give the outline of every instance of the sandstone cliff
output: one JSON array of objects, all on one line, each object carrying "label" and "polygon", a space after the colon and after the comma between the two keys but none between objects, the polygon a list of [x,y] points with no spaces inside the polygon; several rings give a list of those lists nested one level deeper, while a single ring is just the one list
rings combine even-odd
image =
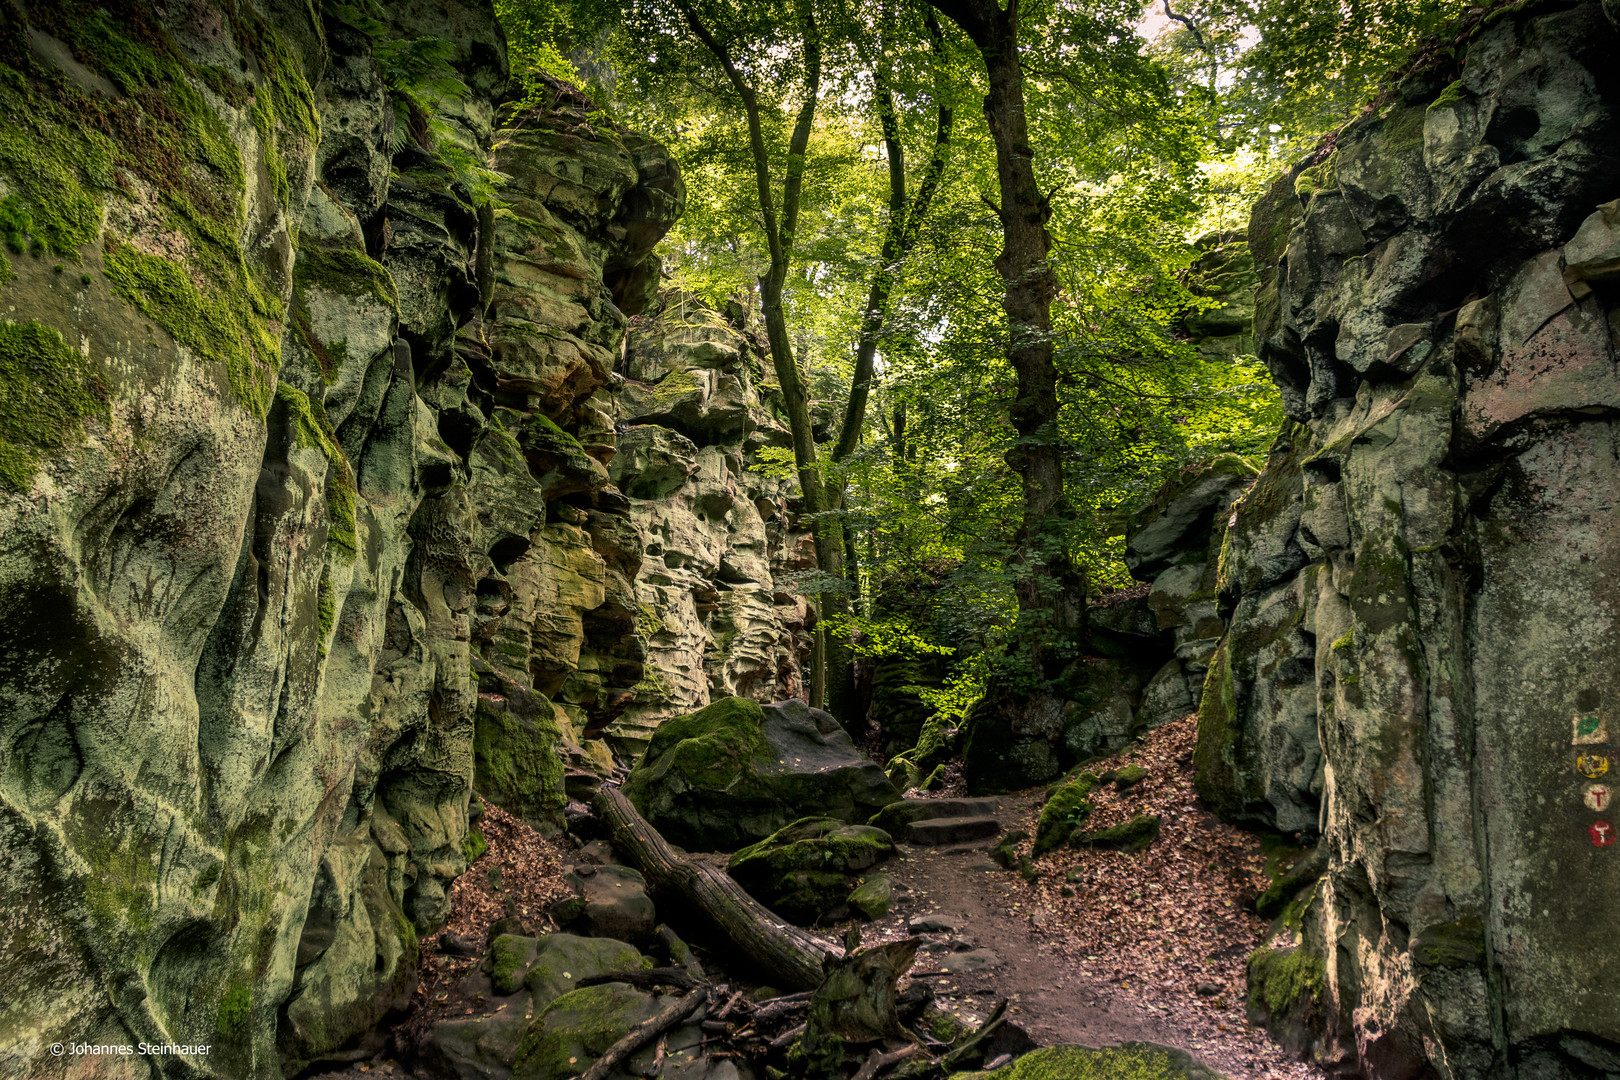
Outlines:
[{"label": "sandstone cliff", "polygon": [[1326,874],[1285,917],[1304,943],[1251,961],[1252,1005],[1324,1064],[1377,1077],[1589,1076],[1620,1070],[1620,1000],[1612,992],[1613,903],[1620,877],[1599,770],[1615,760],[1614,700],[1620,698],[1616,419],[1620,412],[1620,202],[1620,36],[1596,1],[1514,7],[1477,19],[1455,55],[1410,75],[1390,97],[1278,183],[1254,213],[1249,242],[1262,271],[1255,332],[1291,417],[1256,484],[1232,506],[1214,577],[1214,599],[1228,624],[1203,687],[1197,764],[1203,797],[1235,819],[1322,839]]}]

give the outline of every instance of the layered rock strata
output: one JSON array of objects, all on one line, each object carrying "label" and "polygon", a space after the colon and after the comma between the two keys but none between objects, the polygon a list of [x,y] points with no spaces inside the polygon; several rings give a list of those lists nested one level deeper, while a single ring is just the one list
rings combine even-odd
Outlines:
[{"label": "layered rock strata", "polygon": [[1299,909],[1304,946],[1251,963],[1256,1002],[1323,1064],[1376,1077],[1590,1076],[1620,1070],[1620,1001],[1611,992],[1612,893],[1620,886],[1606,788],[1620,736],[1611,713],[1620,694],[1617,502],[1620,498],[1620,373],[1620,78],[1613,63],[1620,39],[1601,3],[1511,7],[1479,22],[1456,59],[1411,74],[1387,100],[1282,180],[1255,211],[1249,239],[1263,275],[1255,332],[1291,417],[1256,485],[1238,502],[1219,554],[1216,599],[1229,624],[1203,688],[1197,765],[1203,796],[1237,818],[1322,836],[1328,871]]}]

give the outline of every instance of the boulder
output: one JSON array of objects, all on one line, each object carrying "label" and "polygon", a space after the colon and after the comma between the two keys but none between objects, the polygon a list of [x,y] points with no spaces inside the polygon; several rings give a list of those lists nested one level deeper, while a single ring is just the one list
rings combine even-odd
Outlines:
[{"label": "boulder", "polygon": [[658,920],[654,904],[647,893],[645,879],[639,871],[625,866],[580,864],[565,876],[565,881],[581,900],[578,916],[592,937],[613,938],[634,942],[645,942],[653,939]]},{"label": "boulder", "polygon": [[[515,1054],[512,1075],[515,1080],[572,1080],[638,1024],[658,1014],[669,1002],[669,997],[642,992],[622,983],[607,983],[568,992],[552,1001],[530,1021]],[[655,1049],[651,1044],[625,1062],[625,1068],[612,1074],[616,1077],[644,1076]]]},{"label": "boulder", "polygon": [[495,934],[483,968],[455,987],[459,998],[477,1007],[473,1015],[455,1016],[438,1021],[428,1029],[416,1047],[420,1062],[431,1075],[466,1080],[507,1080],[533,1017],[557,998],[571,991],[579,979],[615,971],[643,969],[651,964],[640,952],[624,942],[554,933],[538,939],[518,934]]},{"label": "boulder", "polygon": [[1098,777],[1091,773],[1083,773],[1058,787],[1044,805],[1038,820],[1033,851],[1038,856],[1065,844],[1073,832],[1088,820],[1093,809],[1088,797],[1099,781]]},{"label": "boulder", "polygon": [[807,814],[822,814],[847,823],[861,822],[901,796],[876,764],[862,757],[831,715],[792,700],[764,706],[742,698],[726,698],[690,715],[663,723],[650,743],[646,754],[626,780],[623,791],[640,813],[670,841],[696,850],[729,851],[759,841]]},{"label": "boulder", "polygon": [[865,825],[846,825],[833,818],[804,818],[731,856],[727,871],[757,899],[790,921],[809,924],[847,912],[849,896],[861,873],[892,855],[896,851],[891,837],[884,831]]},{"label": "boulder", "polygon": [[1137,814],[1127,821],[1113,826],[1082,832],[1071,836],[1070,842],[1073,846],[1102,850],[1114,850],[1126,852],[1138,852],[1146,849],[1159,837],[1160,819],[1157,815]]},{"label": "boulder", "polygon": [[1183,475],[1165,485],[1149,506],[1133,516],[1127,525],[1125,565],[1138,580],[1149,581],[1171,566],[1203,561],[1212,525],[1218,516],[1224,516],[1234,499],[1251,484],[1259,471],[1250,462],[1234,454],[1224,454],[1203,465],[1188,469]]},{"label": "boulder", "polygon": [[870,920],[880,919],[887,915],[895,900],[895,890],[893,880],[886,874],[879,873],[870,875],[848,895],[848,905]]}]

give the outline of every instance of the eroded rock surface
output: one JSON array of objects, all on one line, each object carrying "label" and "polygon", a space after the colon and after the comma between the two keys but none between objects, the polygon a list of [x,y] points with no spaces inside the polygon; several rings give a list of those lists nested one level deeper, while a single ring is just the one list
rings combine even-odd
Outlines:
[{"label": "eroded rock surface", "polygon": [[[608,475],[615,437],[606,398],[627,322],[658,278],[652,246],[682,208],[680,175],[658,144],[586,118],[592,104],[563,87],[545,110],[502,111],[508,80],[502,35],[487,1],[384,5],[389,28],[349,26],[332,6],[134,5],[116,19],[89,5],[36,5],[0,25],[9,80],[0,95],[7,145],[32,149],[0,158],[8,220],[22,223],[0,330],[7,418],[0,442],[0,904],[0,1071],[26,1073],[54,1041],[210,1045],[190,1062],[203,1075],[272,1077],[355,1045],[414,988],[418,937],[446,920],[449,882],[465,869],[468,802],[476,778],[542,824],[561,809],[563,768],[536,774],[532,762],[562,760],[580,773],[610,763],[589,729],[606,725],[644,674],[633,589],[641,539]],[[469,94],[437,102],[431,135],[412,129],[371,58],[375,33],[451,42],[448,64]],[[496,145],[506,207],[494,212],[461,167]],[[54,428],[12,405],[60,399]],[[68,1075],[99,1062],[56,1062]]]},{"label": "eroded rock surface", "polygon": [[1324,1064],[1376,1077],[1590,1076],[1620,1067],[1620,1002],[1609,992],[1612,903],[1620,878],[1591,774],[1615,761],[1611,712],[1620,692],[1617,536],[1620,297],[1614,290],[1615,200],[1620,194],[1620,37],[1597,1],[1504,11],[1473,35],[1463,68],[1413,74],[1381,108],[1338,134],[1332,154],[1294,169],[1256,209],[1249,239],[1263,270],[1256,331],[1291,418],[1256,485],[1239,502],[1219,556],[1217,603],[1230,624],[1203,685],[1198,766],[1203,797],[1239,819],[1324,837],[1327,870],[1305,910],[1302,949],[1251,969],[1254,1004]]}]

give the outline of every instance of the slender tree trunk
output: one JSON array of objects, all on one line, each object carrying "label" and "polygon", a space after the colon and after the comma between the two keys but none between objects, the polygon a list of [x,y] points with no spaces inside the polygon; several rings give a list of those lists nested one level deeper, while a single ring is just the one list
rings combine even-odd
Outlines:
[{"label": "slender tree trunk", "polygon": [[1062,459],[1058,431],[1057,377],[1051,332],[1050,308],[1057,282],[1048,259],[1050,203],[1037,186],[1026,113],[1018,43],[1018,0],[1009,0],[1005,10],[994,0],[930,0],[933,6],[959,26],[979,48],[990,83],[983,110],[995,145],[1004,247],[995,264],[1005,284],[1003,304],[1008,323],[1007,357],[1017,377],[1017,394],[1010,415],[1019,440],[1005,457],[1022,481],[1023,517],[1016,539],[1015,566],[1021,571],[1016,587],[1022,627],[1042,642],[1084,631],[1084,578],[1072,564],[1066,546],[1068,512],[1064,497]]}]

